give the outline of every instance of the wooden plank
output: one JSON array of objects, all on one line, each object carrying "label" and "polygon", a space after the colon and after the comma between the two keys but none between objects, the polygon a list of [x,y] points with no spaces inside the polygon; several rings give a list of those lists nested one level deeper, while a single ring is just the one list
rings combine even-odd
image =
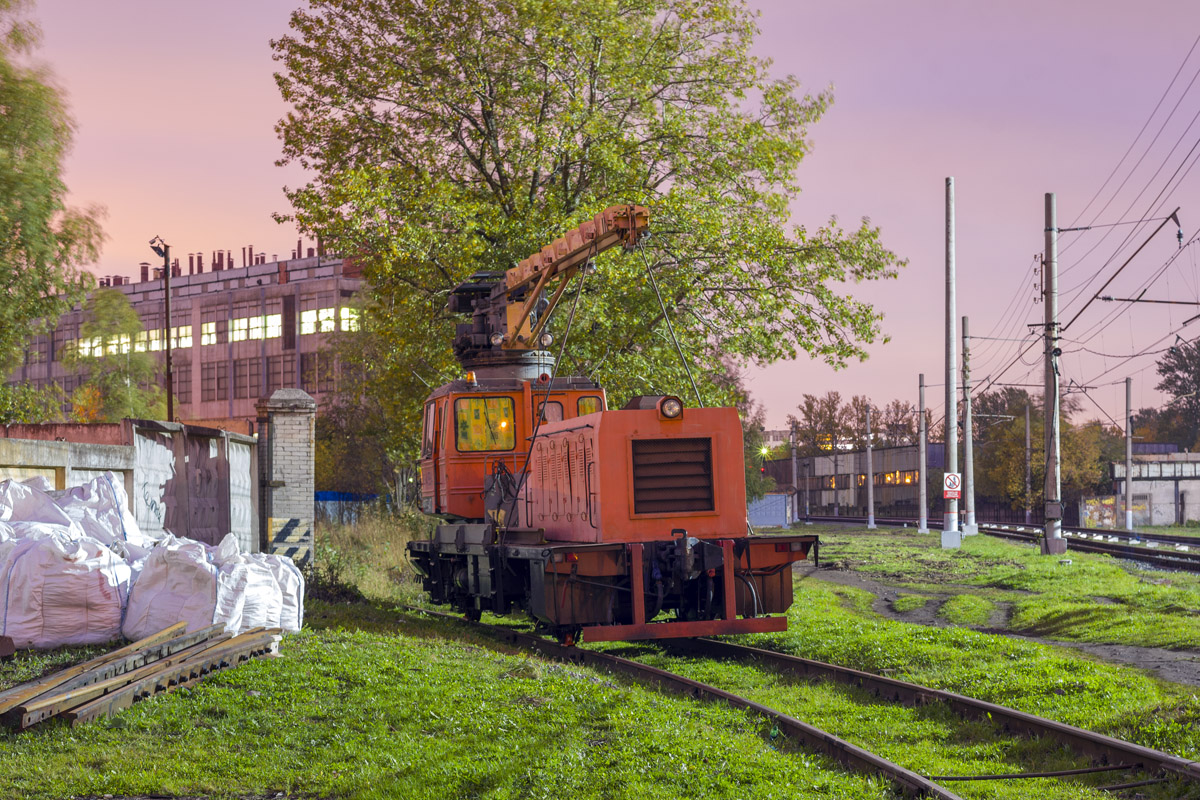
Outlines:
[{"label": "wooden plank", "polygon": [[24,702],[110,661],[135,653],[143,649],[169,640],[186,632],[186,623],[179,622],[156,633],[111,652],[85,662],[19,685],[0,693],[0,714],[7,712]]},{"label": "wooden plank", "polygon": [[[145,648],[127,656],[111,660],[71,679],[49,690],[43,694],[58,693],[112,678],[167,657],[200,643],[215,639],[222,634],[225,626],[218,624]],[[39,696],[30,700],[37,700]]]},{"label": "wooden plank", "polygon": [[10,710],[2,717],[5,723],[18,728],[26,728],[57,714],[161,671],[186,660],[190,656],[208,650],[219,650],[216,640],[208,640],[192,646],[171,657],[159,660],[118,676],[67,691],[47,694]]},{"label": "wooden plank", "polygon": [[139,700],[194,684],[211,673],[237,666],[243,661],[272,653],[276,648],[278,637],[272,630],[255,634],[244,634],[204,653],[198,653],[178,663],[105,695],[63,712],[62,716],[74,726],[126,709]]}]

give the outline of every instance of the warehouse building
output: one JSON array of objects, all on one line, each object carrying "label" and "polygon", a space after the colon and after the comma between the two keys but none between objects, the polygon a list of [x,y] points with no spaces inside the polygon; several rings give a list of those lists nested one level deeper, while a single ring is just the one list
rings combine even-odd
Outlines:
[{"label": "warehouse building", "polygon": [[[186,275],[178,258],[172,265],[170,334],[176,418],[183,421],[216,424],[239,430],[256,417],[255,401],[282,388],[300,388],[314,397],[320,408],[323,398],[338,389],[339,367],[328,347],[334,334],[358,330],[358,313],[352,299],[362,285],[361,271],[348,259],[324,258],[309,248],[307,257],[266,262],[265,254],[242,255],[245,266],[232,268],[232,253],[223,250],[212,255],[210,271],[204,272],[204,254],[189,254]],[[141,280],[133,283],[119,277],[101,279],[100,283],[124,292],[141,319],[145,333],[130,342],[126,337],[81,341],[80,326],[85,314],[79,306],[61,317],[53,330],[34,337],[26,352],[25,363],[9,377],[9,383],[26,383],[40,388],[56,383],[69,395],[83,380],[82,375],[69,369],[62,358],[73,347],[86,354],[104,348],[109,354],[133,351],[157,353],[165,361],[166,328],[165,287],[161,269],[141,264]]]}]

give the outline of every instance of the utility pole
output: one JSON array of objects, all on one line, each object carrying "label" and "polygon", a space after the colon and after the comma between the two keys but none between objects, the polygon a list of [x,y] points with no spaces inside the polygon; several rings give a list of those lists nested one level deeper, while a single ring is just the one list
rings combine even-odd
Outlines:
[{"label": "utility pole", "polygon": [[1030,405],[1028,401],[1025,410],[1025,525],[1031,525],[1032,519],[1031,507],[1032,487],[1031,453]]},{"label": "utility pole", "polygon": [[1044,533],[1041,550],[1043,554],[1056,555],[1066,553],[1066,541],[1062,538],[1061,465],[1059,419],[1059,382],[1058,359],[1061,351],[1057,344],[1058,335],[1057,241],[1056,202],[1055,193],[1045,193],[1045,245],[1044,264],[1045,346],[1044,433],[1046,465],[1044,491],[1045,506]]},{"label": "utility pole", "polygon": [[1125,505],[1125,529],[1133,532],[1132,491],[1133,465],[1132,456],[1132,378],[1127,376],[1126,381],[1125,449],[1125,479],[1124,483]]},{"label": "utility pole", "polygon": [[963,315],[962,320],[963,358],[962,366],[964,415],[964,469],[963,482],[965,521],[962,529],[963,535],[974,535],[978,533],[978,527],[976,523],[975,506],[973,460],[973,426],[971,406],[971,392],[969,358],[969,327],[968,316]]},{"label": "utility pole", "polygon": [[789,432],[789,444],[791,456],[791,469],[793,488],[793,520],[799,519],[799,491],[798,458],[797,454],[795,429],[793,426]]},{"label": "utility pole", "polygon": [[151,249],[163,258],[164,268],[165,356],[165,360],[167,407],[167,421],[174,422],[172,350],[171,342],[172,328],[171,293],[171,276],[170,247],[157,235],[150,242]]},{"label": "utility pole", "polygon": [[834,512],[833,516],[838,517],[840,508],[840,500],[838,490],[838,454],[835,441],[833,455],[833,480],[834,502]]},{"label": "utility pole", "polygon": [[810,492],[809,485],[811,474],[815,468],[815,457],[812,457],[805,462],[805,475],[804,479],[805,487],[804,495],[805,499],[805,525],[811,525],[810,512]]},{"label": "utility pole", "polygon": [[873,484],[874,475],[873,466],[873,455],[871,425],[871,410],[869,402],[866,409],[866,452],[867,466],[866,470],[867,496],[867,529],[876,529]]},{"label": "utility pole", "polygon": [[[956,368],[957,357],[956,336],[956,286],[955,243],[955,198],[953,177],[947,177],[946,182],[946,305],[945,328],[946,332],[945,353],[945,473],[958,473],[957,435],[957,391]],[[957,499],[947,498],[945,508],[942,541],[942,548],[957,548],[962,544],[959,527]]]},{"label": "utility pole", "polygon": [[925,383],[923,372],[919,377],[919,463],[918,467],[919,479],[919,510],[918,533],[928,533],[927,510],[927,483],[926,479],[927,467],[927,431],[925,401]]}]

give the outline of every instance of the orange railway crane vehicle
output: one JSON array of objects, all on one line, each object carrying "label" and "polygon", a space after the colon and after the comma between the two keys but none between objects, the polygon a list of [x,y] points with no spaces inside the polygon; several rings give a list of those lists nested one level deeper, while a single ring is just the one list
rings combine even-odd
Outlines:
[{"label": "orange railway crane vehicle", "polygon": [[570,280],[598,254],[617,245],[632,249],[647,229],[650,217],[644,206],[613,206],[504,273],[480,273],[454,289],[447,308],[472,318],[457,326],[453,349],[467,376],[433,390],[424,408],[421,465],[422,510],[445,519],[429,539],[413,541],[407,547],[433,602],[449,604],[474,619],[484,611],[505,614],[523,610],[561,641],[611,641],[777,631],[786,629],[784,613],[792,602],[792,564],[816,553],[817,536],[748,536],[742,428],[735,408],[687,408],[676,396],[636,396],[620,410],[608,410],[604,390],[586,377],[556,377],[545,325]]}]

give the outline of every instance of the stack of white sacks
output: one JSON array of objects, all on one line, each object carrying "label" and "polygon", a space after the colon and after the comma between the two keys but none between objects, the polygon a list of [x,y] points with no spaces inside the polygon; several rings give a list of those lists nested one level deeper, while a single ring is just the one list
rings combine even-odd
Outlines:
[{"label": "stack of white sacks", "polygon": [[180,621],[187,621],[189,632],[220,623],[232,634],[261,626],[298,632],[303,622],[303,578],[289,557],[241,552],[232,533],[215,547],[170,534],[158,540],[142,534],[130,510],[121,477],[106,473],[90,483],[64,492],[53,492],[41,477],[24,483],[0,480],[0,635],[10,636],[18,648],[108,643],[122,635],[134,641]]}]

